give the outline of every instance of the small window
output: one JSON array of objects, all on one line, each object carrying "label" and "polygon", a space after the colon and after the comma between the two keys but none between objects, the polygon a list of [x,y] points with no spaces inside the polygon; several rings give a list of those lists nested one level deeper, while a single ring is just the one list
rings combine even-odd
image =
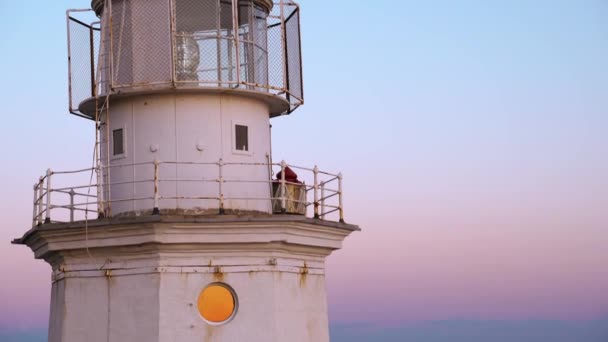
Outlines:
[{"label": "small window", "polygon": [[235,125],[235,150],[238,151],[248,152],[249,150],[248,139],[248,127],[243,125],[237,125],[239,124]]},{"label": "small window", "polygon": [[123,155],[125,151],[124,150],[124,129],[120,128],[122,129],[117,129],[113,130],[113,155],[116,156]]}]

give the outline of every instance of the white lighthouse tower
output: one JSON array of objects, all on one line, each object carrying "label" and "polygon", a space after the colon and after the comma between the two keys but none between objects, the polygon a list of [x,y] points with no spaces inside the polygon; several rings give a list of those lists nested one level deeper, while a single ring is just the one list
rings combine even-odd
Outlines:
[{"label": "white lighthouse tower", "polygon": [[359,227],[344,222],[342,174],[322,171],[316,166],[300,167],[272,159],[270,122],[273,117],[290,114],[303,104],[299,6],[291,1],[251,0],[94,0],[91,5],[96,19],[87,22],[85,10],[71,10],[67,12],[70,80],[70,111],[95,123],[95,161],[92,167],[74,171],[49,170],[34,185],[32,229],[13,243],[26,245],[52,266],[52,288],[49,342],[179,341],[318,342],[329,341],[325,280],[325,258],[341,247],[343,239]]}]

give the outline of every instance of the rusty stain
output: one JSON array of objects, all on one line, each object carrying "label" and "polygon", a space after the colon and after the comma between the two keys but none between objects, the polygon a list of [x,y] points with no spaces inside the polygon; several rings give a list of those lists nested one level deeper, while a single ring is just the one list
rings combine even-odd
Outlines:
[{"label": "rusty stain", "polygon": [[276,258],[272,258],[268,260],[268,265],[275,266],[278,264],[277,261],[277,259]]},{"label": "rusty stain", "polygon": [[213,276],[214,280],[218,282],[222,282],[224,279],[224,274],[222,268],[218,266],[217,265],[214,269]]},{"label": "rusty stain", "polygon": [[112,276],[112,272],[109,268],[108,270],[105,270],[105,276],[109,278],[113,277]]},{"label": "rusty stain", "polygon": [[300,286],[303,287],[306,285],[307,276],[309,272],[309,270],[306,262],[304,262],[304,264],[299,273],[300,277]]},{"label": "rusty stain", "polygon": [[206,335],[207,335],[204,341],[207,342],[211,342],[213,340],[214,326],[208,325],[206,331]]}]

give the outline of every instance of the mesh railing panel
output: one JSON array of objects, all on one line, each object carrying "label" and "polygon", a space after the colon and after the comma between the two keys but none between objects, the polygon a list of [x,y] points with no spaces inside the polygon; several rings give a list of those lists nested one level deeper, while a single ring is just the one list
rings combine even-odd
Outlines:
[{"label": "mesh railing panel", "polygon": [[142,1],[120,0],[112,0],[111,5],[112,25],[111,29],[112,59],[112,84],[114,88],[160,84],[170,84],[173,78],[172,73],[173,60],[172,55],[172,40],[170,27],[170,0],[150,0]]},{"label": "mesh railing panel", "polygon": [[220,14],[221,8],[219,0],[211,1],[189,0],[174,0],[175,30],[175,67],[176,82],[190,83],[195,86],[199,84],[221,83],[221,67],[222,53],[227,53],[222,49],[220,36],[221,32]]},{"label": "mesh railing panel", "polygon": [[109,16],[103,16],[99,25],[102,28],[98,34],[100,41],[98,48],[97,47],[98,52],[96,55],[97,65],[96,69],[97,93],[99,95],[104,95],[110,93],[111,85],[111,51],[110,30],[102,29],[108,27],[107,21],[109,21]]},{"label": "mesh railing panel", "polygon": [[81,102],[95,95],[94,93],[95,73],[95,59],[98,49],[95,43],[99,41],[99,31],[87,24],[69,16],[68,19],[69,41],[69,69],[70,77],[69,108],[72,113],[80,115],[78,107]]},{"label": "mesh railing panel", "polygon": [[286,85],[284,76],[285,72],[284,56],[283,31],[280,18],[280,8],[275,6],[268,21],[267,32],[268,60],[268,85],[276,91],[282,89],[286,89]]},{"label": "mesh railing panel", "polygon": [[291,13],[288,14],[285,22],[286,52],[287,54],[285,62],[287,66],[288,84],[287,88],[289,91],[290,95],[288,99],[291,105],[299,105],[303,99],[302,65],[301,60],[300,22],[300,15],[299,8],[294,6],[295,7],[290,7]]},{"label": "mesh railing panel", "polygon": [[107,23],[110,33],[110,38],[111,72],[111,80],[112,86],[123,85],[129,85],[134,83],[132,70],[133,66],[133,41],[131,19],[131,8],[128,4],[128,0],[111,0],[110,11],[111,20]]},{"label": "mesh railing panel", "polygon": [[[109,65],[103,65],[104,55],[102,52],[101,31],[101,22],[92,25],[93,41],[93,62],[94,64],[92,76],[93,76],[95,83],[95,92],[100,93],[101,89],[106,89],[108,85],[107,82],[103,82],[101,81],[108,78],[106,77],[102,77],[100,73],[109,72]],[[102,61],[102,64],[99,63]]]},{"label": "mesh railing panel", "polygon": [[[253,43],[255,47],[253,55],[253,62],[255,66],[255,83],[259,85],[268,85],[268,53],[267,34],[266,30],[267,24],[267,13],[259,7],[254,7],[253,12],[253,24],[254,28],[253,33]],[[258,90],[263,90],[263,88],[258,88]]]}]

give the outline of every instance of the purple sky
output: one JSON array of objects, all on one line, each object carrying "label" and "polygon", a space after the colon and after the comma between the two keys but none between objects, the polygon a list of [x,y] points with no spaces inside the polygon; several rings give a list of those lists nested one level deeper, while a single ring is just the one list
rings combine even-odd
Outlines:
[{"label": "purple sky", "polygon": [[[608,77],[608,2],[601,0],[567,1],[417,1],[357,3],[340,0],[329,2],[302,1],[306,104],[293,115],[273,121],[274,158],[345,173],[346,219],[364,229],[347,240],[343,249],[328,259],[328,285],[331,320],[336,324],[358,324],[394,328],[427,321],[493,321],[545,321],[592,322],[608,318],[608,109],[607,83]],[[0,290],[0,330],[45,328],[48,316],[50,269],[26,248],[8,244],[29,228],[31,212],[31,186],[46,168],[73,169],[90,166],[93,130],[89,123],[67,114],[66,50],[64,10],[88,6],[85,0],[54,2],[38,0],[0,2],[0,29],[5,32],[0,44],[0,63],[5,69],[0,87],[5,133],[0,136],[4,155],[0,175],[0,205],[4,210],[0,241],[0,272],[4,277]]]}]

